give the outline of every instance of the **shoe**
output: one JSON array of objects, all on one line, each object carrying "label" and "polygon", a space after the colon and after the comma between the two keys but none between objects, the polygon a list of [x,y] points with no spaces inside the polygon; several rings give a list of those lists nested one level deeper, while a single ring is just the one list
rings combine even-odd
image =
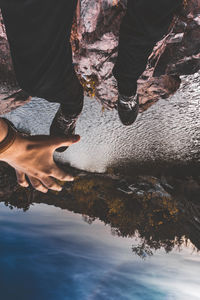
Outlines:
[{"label": "shoe", "polygon": [[118,114],[122,124],[128,126],[134,123],[137,117],[139,110],[139,98],[137,94],[132,96],[127,96],[119,94],[117,105]]},{"label": "shoe", "polygon": [[[75,132],[76,122],[80,114],[80,112],[76,114],[73,114],[65,113],[63,109],[62,110],[62,105],[61,105],[55,116],[50,128],[50,135],[55,136],[68,137],[75,134]],[[64,152],[69,147],[61,147],[55,150],[58,152]]]},{"label": "shoe", "polygon": [[[61,104],[55,116],[50,128],[50,135],[54,136],[67,137],[68,137],[75,134],[75,130],[76,122],[81,113],[82,109],[83,109],[84,93],[83,88],[79,81],[74,71],[69,82],[68,83],[68,89],[66,92],[66,102],[62,103]],[[69,147],[61,147],[55,150],[58,152],[63,152]],[[62,98],[65,97],[62,94]]]}]

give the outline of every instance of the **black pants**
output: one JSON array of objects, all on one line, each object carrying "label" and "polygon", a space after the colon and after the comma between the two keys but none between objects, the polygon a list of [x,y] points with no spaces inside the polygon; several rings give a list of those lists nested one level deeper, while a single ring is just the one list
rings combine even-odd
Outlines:
[{"label": "black pants", "polygon": [[[80,106],[78,97],[72,95],[72,91],[77,89],[79,84],[72,65],[72,56],[70,42],[70,36],[73,17],[76,8],[77,0],[0,0],[0,4],[6,28],[17,79],[20,87],[32,96],[42,97],[50,101],[64,103],[67,101],[69,106]],[[182,0],[129,0],[127,12],[121,26],[118,59],[113,71],[114,75],[118,81],[119,88],[122,93],[133,93],[136,88],[136,82],[138,78],[144,70],[146,66],[147,59],[157,41],[166,33],[175,11],[180,4]]]},{"label": "black pants", "polygon": [[118,58],[114,68],[113,73],[118,82],[118,86],[121,93],[124,94],[130,95],[135,93],[137,86],[136,82],[145,69],[149,55],[150,55],[155,45],[168,31],[168,29],[173,19],[174,13],[181,8],[183,0],[128,0],[127,12],[122,22],[120,30],[120,34],[118,52]]},{"label": "black pants", "polygon": [[77,0],[0,0],[0,4],[2,8],[2,13],[10,46],[16,76],[20,87],[30,95],[44,98],[49,101],[63,103],[69,107],[73,106],[78,109],[81,105],[82,99],[79,94],[80,90],[80,84],[75,74],[72,63],[72,54],[70,42],[70,37],[73,18],[77,3]]}]

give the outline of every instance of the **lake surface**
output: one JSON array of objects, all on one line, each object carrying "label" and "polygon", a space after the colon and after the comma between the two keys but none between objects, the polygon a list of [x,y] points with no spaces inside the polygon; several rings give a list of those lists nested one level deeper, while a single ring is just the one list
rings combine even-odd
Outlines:
[{"label": "lake surface", "polygon": [[[18,189],[14,183],[10,184],[9,177],[5,180],[7,186],[0,196],[0,226],[1,230],[0,249],[0,279],[1,299],[6,300],[120,300],[200,300],[200,255],[197,251],[200,247],[200,178],[190,178],[189,174],[184,179],[170,180],[163,178],[146,177],[139,179],[131,177],[128,183],[119,181],[114,182],[109,178],[104,177],[80,179],[69,193],[69,186],[60,194],[49,193],[45,196],[33,191]],[[139,116],[134,126],[124,127],[120,124],[116,111],[108,111],[102,112],[101,107],[94,99],[86,99],[84,109],[77,125],[77,131],[81,136],[81,142],[74,145],[62,155],[56,155],[56,159],[62,162],[67,162],[80,169],[101,173],[113,166],[150,163],[155,166],[161,163],[163,168],[174,162],[179,165],[187,163],[198,166],[200,162],[200,120],[199,73],[184,78],[181,88],[174,96],[167,100],[161,100]],[[59,104],[51,104],[41,99],[33,99],[30,103],[8,114],[7,117],[19,128],[34,134],[48,134],[50,125]],[[5,186],[0,182],[2,191]]]},{"label": "lake surface", "polygon": [[[116,110],[102,112],[101,105],[94,99],[86,98],[83,112],[77,123],[77,127],[76,132],[81,135],[81,141],[71,147],[63,154],[57,156],[57,159],[63,162],[68,162],[73,166],[82,169],[94,172],[104,172],[108,167],[124,163],[137,165],[141,163],[149,162],[154,163],[154,168],[157,161],[162,162],[166,165],[172,162],[182,163],[191,162],[200,163],[200,77],[200,73],[196,73],[195,75],[183,77],[180,90],[172,97],[166,100],[161,100],[154,105],[144,113],[140,114],[137,121],[134,125],[129,127],[121,125]],[[59,105],[50,103],[41,99],[33,99],[30,103],[6,115],[18,128],[22,128],[34,134],[48,134],[51,122]]]},{"label": "lake surface", "polygon": [[0,253],[0,278],[1,298],[7,300],[15,299],[30,300],[77,300],[81,299],[88,300],[108,299],[135,300],[177,300],[200,299],[200,280],[199,276],[200,266],[200,257],[198,253],[193,252],[192,245],[183,246],[182,251],[174,250],[169,254],[165,254],[164,250],[159,250],[152,256],[144,260],[132,253],[131,246],[138,243],[138,239],[122,238],[112,235],[110,227],[97,220],[91,225],[84,221],[81,215],[43,204],[31,206],[28,212],[15,209],[11,210],[1,204],[0,224],[1,228]]}]

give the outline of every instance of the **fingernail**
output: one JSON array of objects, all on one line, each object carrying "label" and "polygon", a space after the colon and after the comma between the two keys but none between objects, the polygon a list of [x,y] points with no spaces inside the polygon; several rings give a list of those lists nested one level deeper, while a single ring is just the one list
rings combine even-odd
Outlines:
[{"label": "fingernail", "polygon": [[27,183],[21,183],[20,185],[25,188],[29,186],[29,184]]}]

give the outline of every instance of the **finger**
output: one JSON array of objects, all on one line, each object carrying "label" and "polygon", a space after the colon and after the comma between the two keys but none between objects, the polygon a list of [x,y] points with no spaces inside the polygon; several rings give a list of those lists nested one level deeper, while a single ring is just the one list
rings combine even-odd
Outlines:
[{"label": "finger", "polygon": [[28,187],[29,185],[26,179],[25,175],[26,174],[20,171],[16,170],[16,175],[18,184],[23,187]]},{"label": "finger", "polygon": [[45,177],[47,178],[42,178],[41,181],[43,185],[49,189],[56,191],[61,191],[62,189],[62,187],[57,183],[56,183],[54,179],[49,177]]},{"label": "finger", "polygon": [[53,149],[54,150],[60,147],[64,147],[68,146],[67,147],[79,141],[80,140],[80,136],[78,135],[72,135],[74,136],[64,137],[53,137],[51,142]]},{"label": "finger", "polygon": [[46,187],[40,182],[41,181],[31,176],[29,176],[29,179],[34,189],[35,189],[43,193],[47,193],[48,191],[47,187]]},{"label": "finger", "polygon": [[60,147],[67,147],[79,141],[80,140],[80,136],[78,135],[74,135],[67,137],[48,136],[46,135],[38,135],[34,136],[31,136],[25,137],[29,142],[30,143],[29,148],[31,147],[35,149],[37,148],[41,148],[42,144],[44,146],[48,146],[49,149],[52,149],[52,151]]},{"label": "finger", "polygon": [[68,174],[59,168],[55,165],[55,166],[52,171],[52,175],[51,176],[61,181],[74,181],[74,177],[72,175]]}]

